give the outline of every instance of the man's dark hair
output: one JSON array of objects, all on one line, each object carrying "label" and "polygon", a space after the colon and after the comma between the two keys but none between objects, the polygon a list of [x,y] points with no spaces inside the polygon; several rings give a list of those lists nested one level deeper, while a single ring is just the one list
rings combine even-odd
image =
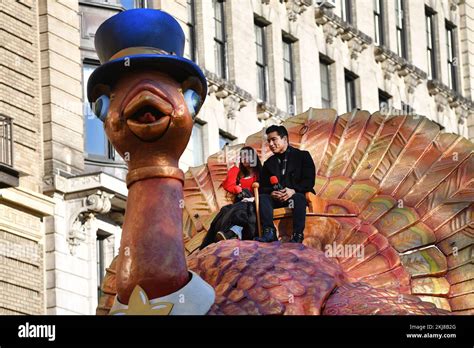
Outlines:
[{"label": "man's dark hair", "polygon": [[284,126],[272,125],[266,129],[265,133],[268,134],[272,132],[277,132],[277,133],[282,139],[285,135],[286,136],[288,140],[288,133],[287,129]]}]

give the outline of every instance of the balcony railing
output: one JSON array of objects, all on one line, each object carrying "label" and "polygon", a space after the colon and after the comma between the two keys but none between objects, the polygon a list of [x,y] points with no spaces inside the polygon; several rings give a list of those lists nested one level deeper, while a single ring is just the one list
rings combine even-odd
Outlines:
[{"label": "balcony railing", "polygon": [[0,114],[0,163],[8,166],[13,168],[13,146],[12,125],[12,118],[2,114]]}]

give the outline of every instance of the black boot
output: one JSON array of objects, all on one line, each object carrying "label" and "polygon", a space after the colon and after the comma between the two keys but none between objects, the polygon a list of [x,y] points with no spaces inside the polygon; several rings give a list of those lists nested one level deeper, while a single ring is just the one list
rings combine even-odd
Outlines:
[{"label": "black boot", "polygon": [[277,235],[276,233],[276,229],[271,227],[265,227],[263,231],[262,237],[257,237],[253,239],[260,242],[271,242],[278,241]]},{"label": "black boot", "polygon": [[293,233],[293,235],[290,241],[288,242],[293,243],[302,243],[304,239],[304,234],[302,233]]},{"label": "black boot", "polygon": [[216,236],[216,241],[227,240],[232,239],[236,239],[238,238],[237,234],[236,234],[231,230],[229,230],[225,232],[219,231]]}]

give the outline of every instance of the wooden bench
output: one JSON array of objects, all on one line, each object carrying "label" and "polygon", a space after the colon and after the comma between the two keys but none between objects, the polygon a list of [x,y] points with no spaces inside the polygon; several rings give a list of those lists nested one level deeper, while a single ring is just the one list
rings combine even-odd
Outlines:
[{"label": "wooden bench", "polygon": [[[307,201],[306,216],[337,217],[356,217],[360,212],[359,207],[351,201],[343,199],[326,199],[316,195],[311,192],[307,192],[305,195]],[[286,219],[292,219],[292,208],[283,207],[281,208],[274,209],[274,218],[279,236],[291,234],[292,233],[285,228],[283,232],[279,226],[286,226],[289,224],[280,224],[281,220]],[[252,187],[255,198],[256,205],[258,208],[259,200],[258,183],[254,183]],[[257,221],[259,229],[258,230],[260,236],[262,234],[260,221],[259,210],[257,207]]]}]

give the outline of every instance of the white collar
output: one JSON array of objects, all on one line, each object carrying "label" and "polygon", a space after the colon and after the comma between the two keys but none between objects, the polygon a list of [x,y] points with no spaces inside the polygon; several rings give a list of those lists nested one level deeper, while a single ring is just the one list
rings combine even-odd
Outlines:
[{"label": "white collar", "polygon": [[[169,315],[203,315],[207,313],[215,300],[215,290],[196,273],[190,270],[191,280],[182,288],[168,295],[150,300],[150,304],[162,303],[163,302],[172,303],[173,307]],[[116,295],[110,312],[116,311],[120,311],[128,309],[128,305],[125,305],[119,302]]]}]

